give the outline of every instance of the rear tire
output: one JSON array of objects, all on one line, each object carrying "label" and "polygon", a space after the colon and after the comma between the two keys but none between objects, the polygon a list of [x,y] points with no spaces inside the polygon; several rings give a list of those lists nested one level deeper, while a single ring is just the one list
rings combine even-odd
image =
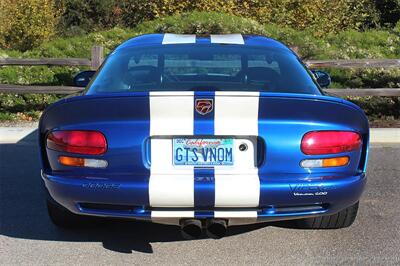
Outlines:
[{"label": "rear tire", "polygon": [[335,229],[344,228],[348,227],[353,224],[357,215],[359,205],[359,201],[353,205],[342,210],[335,214],[324,216],[309,218],[297,220],[295,222],[297,228],[304,229]]},{"label": "rear tire", "polygon": [[59,204],[53,199],[52,199],[50,195],[47,196],[46,202],[47,206],[48,214],[52,223],[58,227],[71,229],[74,228],[78,228],[86,226],[88,223],[88,218],[83,216],[77,215],[71,212],[67,209]]}]

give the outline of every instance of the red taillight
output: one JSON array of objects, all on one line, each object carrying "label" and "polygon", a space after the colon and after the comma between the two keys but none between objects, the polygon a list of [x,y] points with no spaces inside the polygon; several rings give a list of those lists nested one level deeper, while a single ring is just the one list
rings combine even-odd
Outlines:
[{"label": "red taillight", "polygon": [[347,131],[317,131],[313,132],[309,132],[304,135],[301,144],[301,149],[304,154],[311,155],[333,154],[351,151],[360,148],[362,142],[359,134],[355,132]]},{"label": "red taillight", "polygon": [[47,138],[47,147],[54,150],[67,152],[72,153],[92,155],[97,155],[104,154],[107,148],[107,144],[105,136],[101,132],[95,131],[71,130],[65,131],[54,131],[49,134]]}]

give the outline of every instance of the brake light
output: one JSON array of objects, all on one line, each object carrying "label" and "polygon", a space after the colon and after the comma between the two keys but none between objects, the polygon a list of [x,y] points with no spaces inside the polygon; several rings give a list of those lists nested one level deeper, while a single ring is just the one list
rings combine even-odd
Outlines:
[{"label": "brake light", "polygon": [[105,153],[107,148],[107,144],[105,136],[101,132],[95,131],[73,130],[68,130],[64,131],[54,131],[49,134],[47,138],[47,147],[50,149],[72,153],[91,155],[100,155]]},{"label": "brake light", "polygon": [[333,154],[351,151],[357,149],[361,147],[361,137],[358,133],[350,131],[316,131],[312,132],[309,132],[304,135],[301,142],[301,149],[304,154],[311,155]]}]

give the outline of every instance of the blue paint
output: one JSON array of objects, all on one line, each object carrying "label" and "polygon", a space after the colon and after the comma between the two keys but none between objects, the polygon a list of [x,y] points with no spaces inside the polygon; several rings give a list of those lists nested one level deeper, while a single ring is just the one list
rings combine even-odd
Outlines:
[{"label": "blue paint", "polygon": [[[132,38],[126,41],[117,47],[115,51],[119,50],[138,46],[142,47],[149,46],[161,45],[165,34],[147,34]],[[287,47],[278,41],[274,39],[262,36],[252,35],[243,35],[244,42],[244,46],[248,46],[268,48],[277,48],[286,50],[290,51]],[[198,45],[207,45],[211,44],[210,37],[196,37],[196,43],[192,44],[193,46]],[[213,44],[215,45],[219,45],[223,46],[224,44]],[[175,44],[178,45],[182,45],[182,44]],[[188,44],[183,44],[184,46]]]}]

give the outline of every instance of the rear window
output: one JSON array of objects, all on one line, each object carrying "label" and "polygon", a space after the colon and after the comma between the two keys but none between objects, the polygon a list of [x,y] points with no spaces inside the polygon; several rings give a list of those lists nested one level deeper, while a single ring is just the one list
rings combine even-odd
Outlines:
[{"label": "rear window", "polygon": [[194,44],[190,45],[166,45],[118,50],[109,56],[102,68],[90,85],[88,90],[90,94],[113,92],[183,91],[254,91],[320,94],[319,89],[310,74],[306,69],[292,53],[281,49],[257,48],[238,45],[209,45]]}]

